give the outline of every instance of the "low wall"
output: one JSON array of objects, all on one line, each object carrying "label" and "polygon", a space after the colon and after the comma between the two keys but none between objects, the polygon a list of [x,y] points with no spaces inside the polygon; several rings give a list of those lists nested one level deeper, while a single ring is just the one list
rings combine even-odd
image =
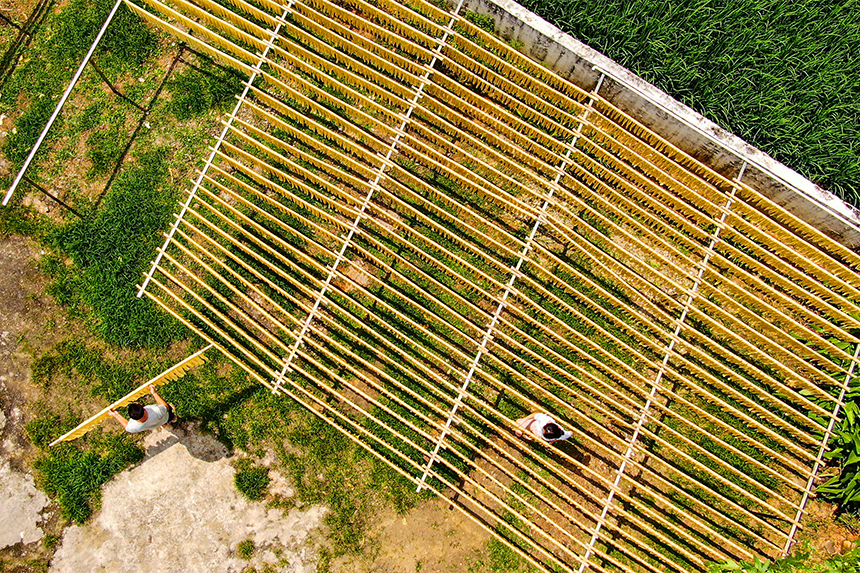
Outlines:
[{"label": "low wall", "polygon": [[700,161],[726,177],[733,178],[737,176],[744,160],[748,163],[743,181],[796,215],[835,239],[852,248],[860,246],[860,212],[846,204],[833,194],[820,188],[804,177],[677,101],[608,58],[565,33],[512,0],[465,0],[464,9],[493,17],[496,32],[501,38],[522,44],[521,51],[560,75],[588,90],[594,89],[602,70],[607,76],[600,92],[603,97]]}]

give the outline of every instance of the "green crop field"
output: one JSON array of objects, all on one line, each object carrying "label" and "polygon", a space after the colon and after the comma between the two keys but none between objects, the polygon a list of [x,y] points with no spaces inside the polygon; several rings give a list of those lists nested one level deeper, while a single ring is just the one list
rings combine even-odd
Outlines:
[{"label": "green crop field", "polygon": [[522,0],[522,4],[568,33],[611,58],[740,137],[855,206],[860,205],[860,62],[860,3],[855,1],[773,0],[588,0]]}]

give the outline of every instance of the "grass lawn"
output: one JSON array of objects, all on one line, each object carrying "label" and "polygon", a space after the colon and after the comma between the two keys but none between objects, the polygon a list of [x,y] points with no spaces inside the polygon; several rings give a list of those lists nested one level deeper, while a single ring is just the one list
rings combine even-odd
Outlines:
[{"label": "grass lawn", "polygon": [[852,1],[776,0],[570,0],[564,1],[522,0],[522,4],[573,36],[601,52],[740,137],[855,206],[860,205],[860,67],[860,6]]}]

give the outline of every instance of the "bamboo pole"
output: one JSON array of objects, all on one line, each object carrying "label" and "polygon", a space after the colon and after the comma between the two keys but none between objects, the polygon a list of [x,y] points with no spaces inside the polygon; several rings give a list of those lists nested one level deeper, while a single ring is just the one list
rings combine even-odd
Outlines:
[{"label": "bamboo pole", "polygon": [[[758,461],[751,458],[750,458],[738,450],[734,449],[738,454],[739,455],[740,455],[752,463],[756,464],[761,465],[760,462],[756,462]],[[733,449],[733,447],[732,446],[728,444],[723,444],[730,449]],[[770,469],[765,466],[762,466],[765,471],[767,471]],[[536,355],[535,356],[536,359],[541,360],[541,357]],[[388,271],[391,272],[395,272],[394,270],[389,268]],[[523,335],[522,331],[518,334]],[[681,439],[685,440],[687,439],[682,437]],[[716,441],[720,441],[718,437]],[[545,349],[548,351],[549,351],[549,349]],[[673,432],[675,431],[671,430],[669,430]],[[437,300],[437,302],[441,302],[439,301]],[[532,341],[535,342],[536,344],[536,341]],[[403,277],[404,279],[406,278],[404,277]],[[772,471],[774,470],[769,470]]]},{"label": "bamboo pole", "polygon": [[[171,238],[194,198],[196,190],[202,180],[202,173],[192,189],[165,241],[155,258],[137,293],[137,298],[141,297],[157,267],[161,258],[168,248]],[[250,75],[228,121],[228,125],[235,119],[250,88],[261,69],[269,48],[273,45],[280,28],[280,22],[273,30],[265,47],[261,52],[253,68],[242,69]],[[224,142],[227,132],[226,126],[222,131],[202,171],[204,174],[212,163],[220,145]],[[185,40],[193,45],[203,44],[191,36],[156,18],[158,26],[166,26],[168,30],[179,33]],[[133,5],[129,4],[137,13],[149,19],[149,14]],[[284,8],[282,20],[290,9],[292,0]],[[149,0],[155,2],[159,0]]]}]

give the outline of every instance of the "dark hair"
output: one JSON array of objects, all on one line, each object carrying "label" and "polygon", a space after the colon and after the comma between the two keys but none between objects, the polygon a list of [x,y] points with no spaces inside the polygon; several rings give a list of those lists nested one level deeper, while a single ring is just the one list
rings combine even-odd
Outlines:
[{"label": "dark hair", "polygon": [[563,435],[563,431],[561,429],[557,424],[553,423],[547,423],[543,428],[542,434],[545,439],[552,440],[559,438]]},{"label": "dark hair", "polygon": [[135,420],[140,420],[144,415],[144,406],[137,402],[129,404],[128,409],[128,413],[129,417]]}]

